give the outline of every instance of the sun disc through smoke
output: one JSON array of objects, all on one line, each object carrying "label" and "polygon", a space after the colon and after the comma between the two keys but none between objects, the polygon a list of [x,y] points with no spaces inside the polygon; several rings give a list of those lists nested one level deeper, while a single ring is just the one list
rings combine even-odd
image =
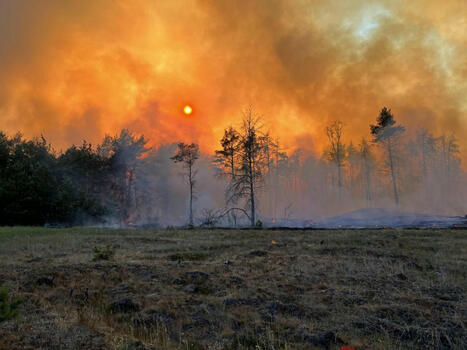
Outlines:
[{"label": "sun disc through smoke", "polygon": [[183,110],[186,115],[190,115],[192,112],[192,107],[188,105],[186,105]]}]

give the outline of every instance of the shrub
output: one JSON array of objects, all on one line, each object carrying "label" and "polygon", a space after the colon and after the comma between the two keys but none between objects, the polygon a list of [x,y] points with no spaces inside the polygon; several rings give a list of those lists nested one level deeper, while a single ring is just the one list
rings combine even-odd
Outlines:
[{"label": "shrub", "polygon": [[21,301],[19,298],[15,298],[9,295],[8,288],[4,287],[0,287],[0,322],[1,322],[15,318],[18,314],[17,309]]}]

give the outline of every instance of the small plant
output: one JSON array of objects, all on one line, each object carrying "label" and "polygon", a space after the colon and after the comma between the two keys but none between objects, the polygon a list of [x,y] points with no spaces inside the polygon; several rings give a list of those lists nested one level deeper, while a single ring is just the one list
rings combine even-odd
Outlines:
[{"label": "small plant", "polygon": [[9,295],[8,289],[4,286],[0,288],[0,322],[1,322],[15,318],[18,314],[17,308],[21,302],[21,298],[15,298]]},{"label": "small plant", "polygon": [[98,248],[100,247],[94,247],[93,252],[94,254],[93,261],[106,260],[110,260],[114,257],[115,253],[115,252],[114,248],[109,245],[105,246],[107,247]]},{"label": "small plant", "polygon": [[263,228],[263,224],[261,220],[257,220],[256,223],[255,227],[259,229]]}]

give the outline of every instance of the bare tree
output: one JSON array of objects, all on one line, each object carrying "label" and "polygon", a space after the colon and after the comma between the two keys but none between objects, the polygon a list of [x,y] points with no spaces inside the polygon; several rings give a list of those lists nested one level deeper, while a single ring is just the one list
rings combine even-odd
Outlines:
[{"label": "bare tree", "polygon": [[343,128],[344,126],[342,122],[338,121],[334,121],[333,123],[326,128],[326,131],[330,145],[327,156],[329,161],[333,162],[337,166],[338,180],[338,184],[339,198],[342,193],[342,168],[344,165],[346,157],[346,148],[342,141]]},{"label": "bare tree", "polygon": [[390,109],[383,107],[377,119],[377,123],[374,125],[370,125],[370,132],[373,137],[373,142],[381,144],[386,150],[389,169],[393,186],[394,198],[397,206],[399,203],[398,187],[396,174],[395,153],[395,139],[406,130],[402,125],[395,125],[396,123]]},{"label": "bare tree", "polygon": [[196,182],[195,179],[197,171],[193,169],[195,162],[199,157],[199,148],[197,144],[191,143],[193,144],[178,143],[178,148],[176,153],[171,159],[176,163],[181,162],[187,171],[186,175],[188,180],[190,194],[189,215],[189,225],[193,227],[193,195]]}]

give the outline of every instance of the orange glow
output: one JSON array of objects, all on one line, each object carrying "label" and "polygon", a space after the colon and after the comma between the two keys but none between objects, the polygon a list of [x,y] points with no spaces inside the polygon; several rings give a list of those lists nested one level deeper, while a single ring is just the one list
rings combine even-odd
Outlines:
[{"label": "orange glow", "polygon": [[187,105],[186,105],[183,110],[186,115],[190,115],[192,112],[193,111],[191,106]]},{"label": "orange glow", "polygon": [[344,141],[358,143],[362,136],[369,137],[369,127],[383,106],[391,107],[397,121],[408,129],[423,127],[437,134],[455,132],[459,140],[462,155],[467,155],[467,49],[467,26],[464,1],[415,0],[407,2],[384,0],[368,5],[366,1],[310,1],[268,0],[246,1],[211,0],[197,1],[176,0],[168,1],[135,0],[95,1],[68,0],[64,1],[0,1],[0,130],[10,134],[21,131],[27,138],[43,134],[57,150],[82,142],[83,138],[95,145],[107,134],[116,135],[123,127],[145,136],[152,146],[181,141],[198,143],[202,152],[211,153],[218,148],[224,127],[240,125],[243,109],[251,105],[262,117],[263,123],[280,142],[282,148],[289,152],[299,147],[319,154],[328,143],[324,129],[329,122],[340,118],[345,124]]}]

